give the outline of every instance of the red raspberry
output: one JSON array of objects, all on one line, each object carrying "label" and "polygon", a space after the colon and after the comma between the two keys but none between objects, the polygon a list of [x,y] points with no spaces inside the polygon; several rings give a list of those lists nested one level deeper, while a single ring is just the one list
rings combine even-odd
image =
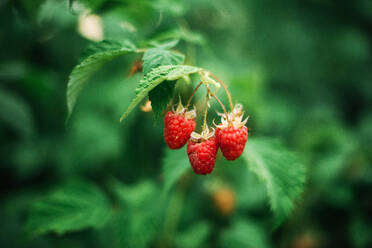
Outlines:
[{"label": "red raspberry", "polygon": [[245,124],[248,118],[246,120],[242,121],[243,114],[241,110],[241,105],[236,105],[232,113],[229,113],[227,117],[225,115],[221,115],[221,124],[217,126],[216,136],[220,147],[224,157],[228,160],[234,160],[238,158],[242,153],[244,149],[248,136],[248,132],[247,128]]},{"label": "red raspberry", "polygon": [[218,133],[218,139],[219,145],[224,156],[227,160],[234,160],[238,158],[242,153],[244,149],[247,140],[248,134],[247,128],[246,126],[238,127],[240,128],[236,127],[230,126],[232,127],[227,127],[219,130]]},{"label": "red raspberry", "polygon": [[174,149],[178,149],[184,146],[189,139],[191,134],[195,128],[196,124],[194,119],[195,117],[195,112],[194,110],[187,112],[180,102],[178,106],[176,111],[169,111],[166,115],[164,121],[164,137],[165,141],[169,147],[169,148]]},{"label": "red raspberry", "polygon": [[[218,143],[213,131],[213,133],[206,136],[200,135],[193,133],[191,138],[188,142],[187,148],[187,152],[189,160],[193,169],[196,174],[203,174],[203,175],[211,173],[215,165],[218,148]],[[194,138],[194,135],[198,135],[198,138]]]}]

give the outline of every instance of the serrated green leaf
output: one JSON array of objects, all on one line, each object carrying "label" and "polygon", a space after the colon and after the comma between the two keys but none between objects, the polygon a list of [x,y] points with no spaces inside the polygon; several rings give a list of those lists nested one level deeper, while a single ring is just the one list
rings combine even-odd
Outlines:
[{"label": "serrated green leaf", "polygon": [[103,40],[103,41],[91,43],[83,52],[80,58],[79,57],[79,62],[81,62],[87,58],[88,57],[97,53],[113,51],[120,49],[123,47],[122,43],[118,42],[120,41],[110,40]]},{"label": "serrated green leaf", "polygon": [[291,152],[279,144],[270,140],[257,138],[255,139],[249,139],[246,145],[243,155],[248,164],[249,169],[255,173],[261,180],[265,182],[271,208],[275,216],[275,224],[277,226],[285,220],[294,208],[294,201],[299,198],[300,195],[303,190],[305,179],[305,169],[303,164],[299,162],[298,158]]},{"label": "serrated green leaf", "polygon": [[136,95],[123,115],[121,116],[120,121],[123,121],[129,114],[153,88],[165,81],[170,81],[177,80],[186,75],[196,73],[202,70],[201,68],[191,66],[183,65],[169,65],[167,66],[161,66],[154,69],[146,75],[145,75],[144,79],[140,81],[139,85],[136,90]]},{"label": "serrated green leaf", "polygon": [[167,148],[166,151],[163,161],[164,185],[164,193],[168,192],[171,188],[187,171],[191,169],[189,161],[186,155],[186,147],[183,148],[178,150],[171,150]]},{"label": "serrated green leaf", "polygon": [[151,102],[152,109],[154,114],[154,117],[155,121],[159,120],[163,115],[165,110],[166,110],[169,103],[173,97],[175,86],[176,81],[167,81],[162,84],[159,85],[149,92],[149,99]]},{"label": "serrated green leaf", "polygon": [[82,181],[71,181],[40,200],[35,201],[31,206],[30,212],[27,224],[27,228],[32,235],[40,235],[51,231],[60,234],[70,231],[75,231],[90,227],[101,227],[109,219],[109,205],[107,199],[101,190],[94,185],[90,183]]},{"label": "serrated green leaf", "polygon": [[136,50],[136,46],[128,40],[121,42],[113,40],[104,40],[102,41],[93,43],[88,46],[83,53],[80,59],[80,63],[81,62],[85,59],[90,56],[98,53],[105,52],[120,50],[120,49],[125,48],[133,50],[133,51]]},{"label": "serrated green leaf", "polygon": [[69,77],[69,80],[67,88],[67,96],[68,116],[70,116],[72,112],[77,99],[83,89],[91,76],[100,69],[103,65],[111,60],[120,56],[131,52],[135,52],[135,50],[131,44],[123,44],[118,42],[112,41],[103,41],[90,46],[87,50],[83,55],[83,59],[79,65],[75,66]]},{"label": "serrated green leaf", "polygon": [[[170,51],[163,48],[154,48],[147,50],[143,57],[143,71],[145,75],[152,70],[160,66],[167,65],[177,65],[183,63],[184,59],[184,55],[175,53]],[[162,115],[173,96],[175,84],[175,81],[169,81],[157,86],[149,92],[149,99],[151,102],[153,113],[154,111],[155,120],[158,120]]]},{"label": "serrated green leaf", "polygon": [[166,50],[162,48],[153,48],[146,51],[143,57],[143,71],[144,75],[145,75],[151,71],[151,70],[160,66],[167,65],[176,65],[181,64],[184,60],[185,56],[182,54],[178,54],[168,50]]}]

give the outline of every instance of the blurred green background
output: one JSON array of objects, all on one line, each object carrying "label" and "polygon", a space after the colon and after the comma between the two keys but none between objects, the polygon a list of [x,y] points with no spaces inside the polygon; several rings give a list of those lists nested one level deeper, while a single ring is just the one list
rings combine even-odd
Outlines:
[{"label": "blurred green background", "polygon": [[[252,247],[257,248],[280,247],[303,248],[328,247],[372,247],[372,0],[289,0],[285,1],[265,0],[173,0],[96,0],[74,1],[52,0],[1,0],[0,5],[0,210],[0,247]],[[265,136],[279,139],[298,155],[307,168],[306,187],[292,214],[280,227],[273,229],[272,217],[263,185],[244,168],[240,159],[228,165],[219,155],[215,170],[210,176],[202,177],[189,173],[176,182],[168,194],[162,198],[165,157],[169,151],[163,140],[161,121],[154,124],[152,112],[144,112],[138,107],[123,124],[118,121],[133,95],[141,73],[129,76],[132,65],[141,59],[140,55],[128,55],[109,63],[95,75],[78,100],[74,113],[66,125],[66,89],[69,75],[87,45],[103,39],[129,40],[143,48],[170,39],[180,39],[177,49],[186,55],[186,64],[207,68],[228,83],[235,101],[243,104],[250,119],[251,136]],[[99,206],[110,209],[112,217],[99,228],[86,228],[76,223],[76,229],[60,235],[40,230],[41,236],[28,235],[30,205],[37,204],[42,196],[67,183],[66,189],[87,191],[84,208]],[[189,94],[193,87],[182,84],[178,90]],[[102,214],[91,214],[80,218],[110,218]]]}]

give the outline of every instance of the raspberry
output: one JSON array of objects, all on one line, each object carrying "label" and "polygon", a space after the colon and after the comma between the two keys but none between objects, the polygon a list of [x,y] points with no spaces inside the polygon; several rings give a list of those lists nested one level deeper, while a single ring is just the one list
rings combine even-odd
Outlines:
[{"label": "raspberry", "polygon": [[242,153],[244,149],[247,140],[248,134],[247,128],[246,126],[238,127],[240,128],[231,126],[226,128],[221,129],[218,133],[218,141],[222,152],[224,156],[227,160],[234,160],[238,158]]},{"label": "raspberry", "polygon": [[214,136],[214,132],[210,133],[207,128],[207,132],[200,135],[193,132],[187,146],[187,152],[191,165],[193,169],[196,174],[203,174],[203,175],[211,173],[215,165],[218,148],[218,143],[216,137]]},{"label": "raspberry", "polygon": [[169,147],[169,148],[174,149],[178,149],[184,146],[189,139],[191,134],[195,128],[196,124],[194,119],[196,114],[195,115],[195,110],[188,111],[183,107],[181,101],[178,105],[177,110],[173,110],[168,112],[167,113],[164,120],[164,137],[165,141]]},{"label": "raspberry", "polygon": [[242,122],[243,113],[241,111],[241,104],[234,107],[234,111],[228,115],[227,120],[225,115],[221,115],[221,124],[217,126],[217,130],[216,134],[218,141],[220,147],[224,157],[228,160],[234,160],[238,158],[242,153],[244,149],[248,136],[248,132],[247,128],[245,124],[248,118]]}]

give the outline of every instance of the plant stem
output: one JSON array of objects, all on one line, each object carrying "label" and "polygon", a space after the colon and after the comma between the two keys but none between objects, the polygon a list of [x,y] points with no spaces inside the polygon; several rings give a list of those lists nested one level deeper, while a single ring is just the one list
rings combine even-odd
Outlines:
[{"label": "plant stem", "polygon": [[194,89],[191,95],[188,100],[185,108],[187,109],[189,106],[194,95],[198,89],[202,84],[202,82],[199,82],[199,83]]},{"label": "plant stem", "polygon": [[207,115],[208,111],[209,99],[209,94],[207,91],[206,100],[206,106],[204,114],[203,126],[202,131],[204,132],[206,127]]},{"label": "plant stem", "polygon": [[225,107],[219,99],[214,93],[210,93],[211,96],[215,98],[222,108],[224,112],[224,113],[226,116],[227,121],[229,121],[228,116],[228,114]]},{"label": "plant stem", "polygon": [[225,83],[216,76],[213,74],[209,72],[208,73],[222,85],[225,91],[228,98],[229,103],[230,107],[230,110],[232,113],[233,109],[233,105],[230,92],[229,91]]}]

